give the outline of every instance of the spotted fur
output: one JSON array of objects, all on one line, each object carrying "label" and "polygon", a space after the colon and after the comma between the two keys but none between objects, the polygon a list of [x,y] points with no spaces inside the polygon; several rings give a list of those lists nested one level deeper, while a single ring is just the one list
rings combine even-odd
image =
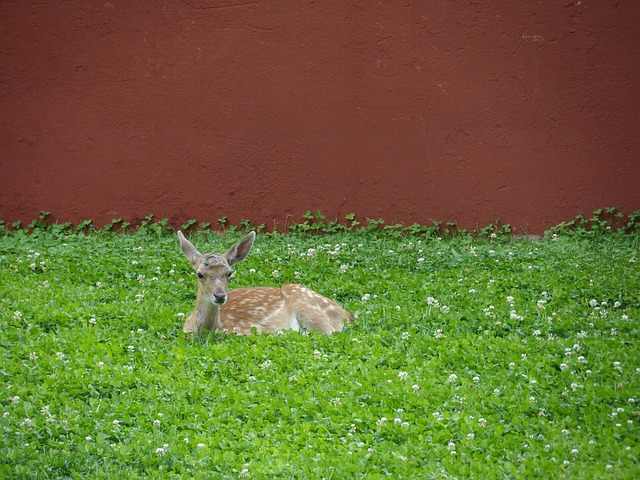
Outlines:
[{"label": "spotted fur", "polygon": [[228,291],[228,281],[234,264],[246,258],[255,240],[255,233],[251,232],[234,245],[224,254],[202,254],[186,239],[182,233],[178,232],[181,247],[184,254],[190,261],[198,276],[198,290],[195,309],[187,319],[183,327],[184,332],[201,334],[215,329],[237,334],[249,334],[253,331],[271,333],[286,329],[299,330],[312,330],[328,334],[343,330],[344,321],[353,322],[353,316],[334,301],[321,295],[306,287],[296,284],[285,284],[281,288],[267,287],[240,288]]}]

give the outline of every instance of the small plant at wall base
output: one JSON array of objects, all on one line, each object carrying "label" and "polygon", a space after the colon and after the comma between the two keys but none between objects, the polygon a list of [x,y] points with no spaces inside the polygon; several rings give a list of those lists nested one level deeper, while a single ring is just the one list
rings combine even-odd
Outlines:
[{"label": "small plant at wall base", "polygon": [[[116,235],[114,226],[100,230],[71,226],[62,229],[43,218],[26,230],[0,226],[0,343],[0,478],[328,478],[495,478],[637,478],[640,429],[640,331],[638,215],[633,213],[626,224],[591,235],[591,229],[559,228],[538,241],[514,239],[488,229],[481,235],[437,236],[419,226],[384,229],[376,221],[332,234],[311,235],[303,231],[259,235],[250,255],[235,270],[232,287],[302,283],[336,300],[358,316],[354,324],[331,336],[286,331],[277,335],[236,336],[219,334],[196,338],[181,333],[184,315],[193,308],[197,280],[178,245],[175,232],[152,217],[136,232]],[[191,234],[209,251],[220,251],[245,234],[229,226],[223,235],[208,230]]]},{"label": "small plant at wall base", "polygon": [[[376,232],[382,230],[392,235],[399,234],[434,236],[451,236],[471,234],[475,236],[510,236],[514,234],[512,226],[498,221],[473,231],[460,228],[453,222],[442,222],[433,220],[432,225],[413,224],[408,226],[400,223],[387,225],[383,219],[366,218],[366,225],[362,225],[353,212],[345,215],[342,222],[338,219],[331,221],[319,210],[314,214],[308,209],[300,223],[294,223],[288,227],[288,231],[313,235],[351,232],[360,234]],[[604,233],[631,234],[640,232],[640,211],[633,212],[627,217],[615,208],[594,210],[592,217],[588,219],[579,214],[574,220],[561,223],[547,231],[547,235],[558,234],[585,237],[594,237]],[[103,225],[102,231],[121,233],[134,231],[156,235],[173,232],[168,217],[156,221],[153,214],[149,214],[142,220],[135,222],[128,222],[119,217]],[[72,230],[88,233],[99,230],[91,220],[84,220],[75,225],[69,222],[61,223],[52,223],[50,212],[43,211],[38,218],[30,222],[25,231],[35,235],[40,232],[63,233]],[[244,219],[237,225],[230,224],[227,217],[220,217],[217,222],[221,230],[231,233],[239,231],[247,232],[253,230],[265,232],[265,224],[255,226],[250,220]],[[189,219],[178,228],[184,231],[202,230],[210,231],[211,223],[205,221],[199,222],[195,219]],[[0,219],[0,234],[12,230],[23,230],[22,222],[16,221],[8,228],[5,222]]]}]

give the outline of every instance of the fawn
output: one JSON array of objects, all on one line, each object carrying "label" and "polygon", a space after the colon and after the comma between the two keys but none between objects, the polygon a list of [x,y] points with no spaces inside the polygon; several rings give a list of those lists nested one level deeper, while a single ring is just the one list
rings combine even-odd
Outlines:
[{"label": "fawn", "polygon": [[335,302],[301,285],[293,284],[285,284],[281,288],[267,287],[240,288],[228,291],[228,283],[232,273],[232,266],[246,258],[250,251],[255,239],[255,232],[250,232],[227,250],[224,254],[213,253],[202,254],[178,231],[181,249],[195,270],[198,278],[198,289],[195,308],[184,324],[183,331],[192,333],[201,334],[207,331],[220,330],[237,334],[251,334],[254,328],[259,332],[271,333],[286,329],[299,330],[315,330],[329,335],[336,331],[342,331],[344,321],[353,322],[353,315],[346,311]]}]

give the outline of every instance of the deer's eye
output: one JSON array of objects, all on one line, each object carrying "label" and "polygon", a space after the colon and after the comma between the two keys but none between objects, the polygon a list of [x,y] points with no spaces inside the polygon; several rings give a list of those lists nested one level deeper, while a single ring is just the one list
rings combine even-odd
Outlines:
[{"label": "deer's eye", "polygon": [[204,277],[204,276],[201,272],[197,272],[197,275],[199,279],[205,278]]}]

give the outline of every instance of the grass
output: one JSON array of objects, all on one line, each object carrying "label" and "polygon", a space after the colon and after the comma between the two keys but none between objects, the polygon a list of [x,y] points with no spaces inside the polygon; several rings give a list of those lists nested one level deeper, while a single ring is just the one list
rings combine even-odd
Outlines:
[{"label": "grass", "polygon": [[[196,280],[174,237],[161,229],[119,235],[109,232],[85,233],[81,230],[4,231],[0,239],[0,379],[0,478],[546,478],[639,478],[640,357],[638,348],[640,309],[640,258],[637,234],[549,235],[536,242],[493,235],[485,238],[361,230],[318,236],[304,233],[259,235],[250,257],[236,267],[235,287],[299,282],[335,299],[358,316],[355,324],[334,337],[286,332],[278,335],[186,337],[181,331],[183,318],[195,304]],[[198,232],[191,239],[202,250],[222,251],[241,236],[234,230],[222,236]]]}]

